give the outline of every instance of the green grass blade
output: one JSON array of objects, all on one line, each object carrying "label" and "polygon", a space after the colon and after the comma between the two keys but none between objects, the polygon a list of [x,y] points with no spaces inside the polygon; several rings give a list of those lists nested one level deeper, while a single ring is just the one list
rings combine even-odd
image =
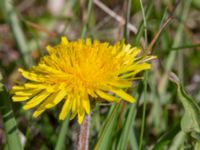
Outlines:
[{"label": "green grass blade", "polygon": [[125,122],[125,125],[123,130],[120,136],[119,145],[118,143],[119,147],[118,145],[118,150],[121,150],[126,149],[127,144],[129,140],[130,132],[131,127],[133,127],[133,120],[134,122],[136,112],[135,111],[136,105],[134,104],[132,104],[130,108],[128,116]]},{"label": "green grass blade", "polygon": [[106,121],[105,122],[104,127],[100,133],[97,143],[98,144],[96,144],[94,149],[97,150],[102,150],[109,149],[110,143],[111,145],[112,134],[115,130],[116,132],[117,118],[119,117],[119,113],[121,105],[121,103],[117,103],[119,104],[114,105],[113,109],[111,109],[112,111],[108,116]]},{"label": "green grass blade", "polygon": [[144,134],[145,122],[146,112],[146,108],[147,100],[146,102],[147,88],[147,83],[148,73],[146,70],[144,77],[144,102],[143,106],[142,119],[141,129],[140,134],[139,149],[140,150],[142,149],[143,143],[143,138]]},{"label": "green grass blade", "polygon": [[[139,27],[137,35],[135,39],[134,38],[135,41],[133,42],[137,45],[140,45],[140,41],[143,35],[144,27],[144,21],[142,21]],[[151,2],[148,6],[146,12],[146,20],[149,18],[152,12],[153,8],[153,3]]]},{"label": "green grass blade", "polygon": [[59,135],[56,145],[55,150],[60,150],[64,149],[65,138],[68,130],[69,120],[70,116],[68,113],[68,115],[62,124],[61,129],[59,133]]},{"label": "green grass blade", "polygon": [[140,0],[140,2],[142,14],[144,27],[144,33],[145,45],[145,49],[146,47],[148,42],[147,35],[147,23],[145,11],[143,5],[142,1]]},{"label": "green grass blade", "polygon": [[[147,87],[147,76],[148,76],[147,72],[145,72],[144,83],[144,101],[143,108],[142,117],[142,121],[140,135],[139,146],[139,150],[142,150],[143,144],[144,129],[145,125],[146,109],[147,100],[146,102]],[[146,48],[148,43],[147,30],[147,21],[145,12],[144,7],[142,1],[143,0],[140,0],[140,3],[142,14],[144,26],[144,32],[145,44],[145,48]]]},{"label": "green grass blade", "polygon": [[[138,99],[137,97],[137,103],[135,104],[130,105],[127,118],[125,121],[120,137],[118,147],[119,150],[123,150],[127,148],[128,141],[129,143],[130,141],[130,144],[134,143],[134,145],[132,147],[137,150],[138,148],[138,143],[136,138],[135,135],[133,128],[134,121],[136,116],[137,111],[136,107],[137,108],[140,98],[142,94],[142,83],[141,81],[138,85],[137,90]],[[132,139],[131,137],[132,135]]]},{"label": "green grass blade", "polygon": [[132,150],[138,150],[139,147],[138,144],[137,138],[135,132],[133,128],[131,128],[130,133],[130,139],[129,137],[130,146]]},{"label": "green grass blade", "polygon": [[81,35],[81,38],[85,38],[86,37],[86,33],[88,28],[88,24],[90,20],[91,16],[92,12],[91,14],[92,8],[92,0],[89,0],[87,8],[87,19],[83,27]]},{"label": "green grass blade", "polygon": [[[180,46],[181,43],[183,38],[184,22],[187,18],[188,13],[190,8],[191,2],[193,0],[186,0],[188,1],[183,1],[184,4],[183,5],[182,11],[180,13],[181,18],[180,19],[181,21],[177,28],[177,31],[173,41],[174,41],[172,47],[176,47]],[[159,91],[160,95],[163,95],[166,91],[168,83],[168,72],[172,69],[176,56],[176,51],[171,51],[166,61],[166,65],[165,66],[166,72],[163,76],[162,80],[159,87]]]},{"label": "green grass blade", "polygon": [[126,0],[128,1],[127,4],[127,10],[125,24],[124,30],[124,34],[125,42],[127,43],[129,39],[130,33],[129,29],[128,28],[128,24],[130,20],[131,8],[132,0]]},{"label": "green grass blade", "polygon": [[[5,89],[2,83],[0,83],[0,99],[1,97],[0,104],[0,110],[3,117],[3,121],[5,130],[6,137],[6,141],[8,145],[8,149],[11,150],[22,150],[22,147],[20,141],[19,133],[17,127],[15,117],[14,119],[12,108],[10,102],[10,98],[8,93]],[[1,80],[1,73],[0,75],[0,82]]]},{"label": "green grass blade", "polygon": [[11,0],[2,0],[0,5],[1,5],[2,10],[4,14],[5,18],[8,22],[13,32],[13,35],[15,39],[20,50],[20,52],[22,56],[24,63],[25,63],[24,66],[28,66],[32,64],[32,59],[29,53],[26,38],[22,29],[17,15],[12,5],[13,5],[13,1]]},{"label": "green grass blade", "polygon": [[174,47],[162,50],[160,51],[170,51],[168,50],[173,51],[177,51],[186,49],[195,48],[199,48],[200,47],[200,43],[198,44],[184,45],[182,46]]}]

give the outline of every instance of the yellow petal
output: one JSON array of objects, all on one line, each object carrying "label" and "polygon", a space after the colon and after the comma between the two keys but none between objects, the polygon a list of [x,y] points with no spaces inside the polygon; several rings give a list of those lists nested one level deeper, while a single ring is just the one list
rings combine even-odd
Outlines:
[{"label": "yellow petal", "polygon": [[77,113],[77,111],[74,112],[73,111],[70,117],[70,120],[74,119],[76,117]]},{"label": "yellow petal", "polygon": [[49,109],[50,108],[51,108],[56,105],[62,100],[63,100],[63,99],[67,94],[67,93],[66,89],[62,89],[64,90],[60,90],[57,94],[54,100],[46,105],[45,107]]},{"label": "yellow petal", "polygon": [[87,38],[86,40],[86,44],[87,46],[91,46],[92,42],[91,39]]},{"label": "yellow petal", "polygon": [[25,82],[24,87],[28,89],[34,89],[32,88],[36,89],[34,88],[41,89],[45,89],[46,87],[46,85],[45,84],[35,83],[26,83]]},{"label": "yellow petal", "polygon": [[38,89],[24,89],[26,90],[16,91],[15,94],[17,96],[29,96],[30,97],[36,94],[42,90]]},{"label": "yellow petal", "polygon": [[21,91],[17,92],[15,92],[16,95],[21,96],[31,96],[33,94],[29,92],[30,93],[22,91]]},{"label": "yellow petal", "polygon": [[141,51],[141,49],[137,47],[133,47],[132,49],[131,47],[131,53],[132,51],[131,56],[135,58]]},{"label": "yellow petal", "polygon": [[39,81],[43,81],[46,79],[42,76],[38,76],[37,74],[27,71],[23,70],[24,69],[19,69],[19,72],[21,72],[22,76],[27,79],[33,81],[37,82]]},{"label": "yellow petal", "polygon": [[53,94],[49,96],[46,100],[46,101],[43,102],[36,110],[33,115],[33,117],[37,118],[37,117],[47,109],[49,108],[46,108],[46,105],[50,104],[48,103],[52,103],[52,102],[55,98],[57,94],[58,93],[53,93]]},{"label": "yellow petal", "polygon": [[26,110],[34,107],[39,104],[48,97],[51,93],[44,91],[40,93],[34,97],[22,107]]},{"label": "yellow petal", "polygon": [[132,85],[130,81],[120,80],[114,80],[107,83],[109,84],[116,87],[124,88],[131,87],[131,85]]},{"label": "yellow petal", "polygon": [[150,60],[158,58],[155,56],[147,56],[142,59],[137,62],[141,63],[146,62]]},{"label": "yellow petal", "polygon": [[46,48],[49,54],[52,54],[55,50],[52,46],[48,45]]},{"label": "yellow petal", "polygon": [[136,101],[135,98],[134,98],[122,90],[121,89],[117,90],[119,89],[114,90],[116,89],[112,89],[111,91],[123,99],[127,101],[132,103]]},{"label": "yellow petal", "polygon": [[48,98],[47,99],[45,102],[40,105],[38,109],[34,112],[33,116],[36,117],[37,117],[47,109],[49,109],[53,107],[58,104],[62,99],[63,101],[63,99],[67,94],[66,90],[64,89],[62,90],[57,93],[57,92],[53,94]]},{"label": "yellow petal", "polygon": [[63,45],[67,45],[68,43],[68,41],[66,37],[64,36],[62,37],[61,38],[61,44]]},{"label": "yellow petal", "polygon": [[19,90],[24,90],[24,86],[13,86],[11,91],[14,91],[12,92]]},{"label": "yellow petal", "polygon": [[112,96],[105,92],[98,90],[96,90],[96,93],[102,98],[110,102],[118,101],[116,97]]},{"label": "yellow petal", "polygon": [[90,103],[89,99],[83,99],[82,103],[85,110],[87,114],[90,114]]},{"label": "yellow petal", "polygon": [[12,99],[14,102],[25,101],[29,99],[31,97],[27,96],[16,96],[16,95],[12,97]]},{"label": "yellow petal", "polygon": [[142,63],[144,64],[136,64],[129,66],[127,68],[126,67],[124,71],[123,69],[123,72],[127,72],[131,71],[140,70],[150,69],[151,67],[151,65],[147,63]]},{"label": "yellow petal", "polygon": [[33,117],[37,118],[38,116],[46,110],[46,108],[44,109],[37,110],[33,113]]},{"label": "yellow petal", "polygon": [[[77,111],[80,111],[81,110],[81,112],[83,112],[82,106],[80,102],[80,95],[77,95],[77,97],[76,97],[76,109],[77,109]],[[82,109],[82,110],[81,109]]]},{"label": "yellow petal", "polygon": [[121,76],[123,78],[127,78],[127,77],[135,75],[143,70],[146,70],[151,68],[151,65],[149,64],[139,64],[141,65],[137,65],[137,67],[131,69],[134,69],[129,73],[127,73]]},{"label": "yellow petal", "polygon": [[71,108],[72,104],[71,99],[68,97],[65,101],[65,102],[59,115],[59,119],[62,120],[64,120],[69,112]]},{"label": "yellow petal", "polygon": [[86,90],[83,90],[81,95],[82,95],[80,100],[81,104],[81,107],[82,105],[87,114],[91,113],[90,112],[90,102],[88,97],[88,93],[87,95]]},{"label": "yellow petal", "polygon": [[87,89],[87,93],[91,96],[96,98],[97,96],[94,92],[93,90],[89,89]]},{"label": "yellow petal", "polygon": [[86,113],[78,113],[78,123],[81,124],[84,118],[85,114]]},{"label": "yellow petal", "polygon": [[75,113],[77,108],[76,109],[77,103],[76,105],[77,102],[75,96],[74,96],[72,100],[72,114],[74,114]]}]

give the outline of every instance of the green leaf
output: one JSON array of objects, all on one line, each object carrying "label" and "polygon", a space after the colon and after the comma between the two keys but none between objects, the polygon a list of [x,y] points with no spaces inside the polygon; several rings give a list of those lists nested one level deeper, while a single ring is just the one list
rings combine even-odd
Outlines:
[{"label": "green leaf", "polygon": [[189,96],[185,91],[183,86],[180,82],[177,76],[173,73],[171,73],[170,76],[171,81],[173,81],[177,86],[178,95],[181,102],[182,103],[185,110],[185,112],[181,120],[181,127],[182,131],[183,131],[190,134],[196,141],[195,142],[194,150],[199,150],[200,148],[200,117],[199,119],[200,113],[200,108],[196,101]]},{"label": "green leaf", "polygon": [[200,9],[200,1],[198,0],[193,0],[192,2],[193,6],[197,8],[198,9]]},{"label": "green leaf", "polygon": [[194,149],[195,150],[200,150],[200,142],[196,142]]},{"label": "green leaf", "polygon": [[197,150],[199,150],[200,148],[200,117],[199,119],[200,113],[200,108],[195,100],[190,97],[186,92],[184,89],[183,85],[180,82],[177,76],[173,73],[170,74],[170,78],[177,86],[177,90],[179,98],[183,106],[185,111],[183,116],[181,120],[181,128],[183,132],[188,133],[196,140],[195,143],[194,149]]},{"label": "green leaf", "polygon": [[177,86],[177,90],[179,98],[183,106],[185,111],[183,116],[181,120],[181,128],[184,132],[188,133],[195,132],[200,133],[200,117],[199,119],[200,113],[200,109],[196,101],[191,98],[185,91],[183,86],[180,82],[178,78],[175,74],[170,74],[170,78]]},{"label": "green leaf", "polygon": [[16,125],[16,121],[13,115],[12,107],[11,107],[9,94],[8,93],[5,89],[2,83],[1,84],[2,77],[0,73],[0,98],[1,96],[0,105],[0,110],[3,117],[4,128],[5,130],[6,137],[6,141],[8,145],[8,149],[11,150],[22,150],[22,147],[20,142],[19,133]]}]

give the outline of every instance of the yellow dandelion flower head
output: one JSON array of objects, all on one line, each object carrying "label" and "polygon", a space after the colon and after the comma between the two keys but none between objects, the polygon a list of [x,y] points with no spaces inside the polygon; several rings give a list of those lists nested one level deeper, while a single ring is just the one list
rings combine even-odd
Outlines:
[{"label": "yellow dandelion flower head", "polygon": [[25,101],[29,101],[22,107],[27,110],[38,106],[33,115],[35,117],[37,117],[46,110],[52,108],[62,101],[63,101],[62,109],[59,115],[59,119],[63,120],[70,111],[71,113],[71,119],[78,115],[78,121],[80,125],[85,115],[90,113],[90,102],[95,100],[98,96],[108,102],[117,102],[121,99],[130,102],[134,102],[136,100],[122,89],[132,87],[132,82],[135,78],[135,75],[143,70],[150,69],[151,65],[145,62],[155,57],[151,56],[146,56],[141,58],[137,55],[141,54],[141,50],[128,44],[127,45],[123,42],[119,42],[113,45],[106,42],[102,43],[96,40],[92,41],[91,39],[80,40],[70,42],[64,37],[61,38],[61,43],[53,47],[47,46],[48,53],[46,56],[42,57],[37,66],[33,66],[29,71],[19,69],[23,77],[27,79],[27,82],[23,84],[13,86],[12,91],[14,94],[12,98],[14,102]]}]

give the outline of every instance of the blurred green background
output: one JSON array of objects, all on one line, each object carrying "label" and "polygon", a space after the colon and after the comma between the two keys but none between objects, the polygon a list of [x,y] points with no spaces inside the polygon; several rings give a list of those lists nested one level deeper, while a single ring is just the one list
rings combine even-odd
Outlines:
[{"label": "blurred green background", "polygon": [[[146,49],[167,18],[172,15],[173,18],[160,35],[154,44],[152,53],[159,58],[152,62],[152,70],[145,74],[145,82],[140,81],[132,83],[138,87],[127,90],[138,99],[136,104],[121,103],[120,105],[114,104],[105,105],[99,104],[93,109],[90,129],[89,148],[93,150],[96,144],[98,149],[110,150],[125,149],[129,150],[146,149],[174,150],[185,149],[192,150],[193,140],[181,132],[180,121],[184,111],[183,107],[177,96],[176,86],[168,80],[168,74],[171,70],[176,73],[183,84],[186,90],[198,104],[200,101],[200,0],[177,1],[173,0],[142,0],[142,4],[140,0],[93,0],[92,6],[90,14],[87,13],[88,0],[1,0],[0,6],[0,71],[3,77],[3,83],[8,90],[18,81],[24,81],[17,70],[19,67],[28,68],[37,63],[41,56],[45,54],[47,45],[53,45],[59,42],[61,36],[65,35],[70,40],[80,39],[84,24],[86,29],[86,37],[114,43],[125,38],[127,42],[133,46],[137,46]],[[22,103],[12,103],[14,113],[20,133],[20,138],[24,148],[28,150],[49,150],[54,149],[62,126],[62,122],[58,120],[59,106],[45,113],[38,119],[31,118],[32,112],[22,110]],[[66,124],[67,131],[64,137],[64,144],[63,149],[75,149],[77,143],[79,126],[76,120],[73,120]],[[2,118],[0,115],[0,149],[7,149],[6,140]],[[142,138],[140,129],[144,127],[144,135]],[[145,22],[142,12],[143,7],[145,16]]]}]

